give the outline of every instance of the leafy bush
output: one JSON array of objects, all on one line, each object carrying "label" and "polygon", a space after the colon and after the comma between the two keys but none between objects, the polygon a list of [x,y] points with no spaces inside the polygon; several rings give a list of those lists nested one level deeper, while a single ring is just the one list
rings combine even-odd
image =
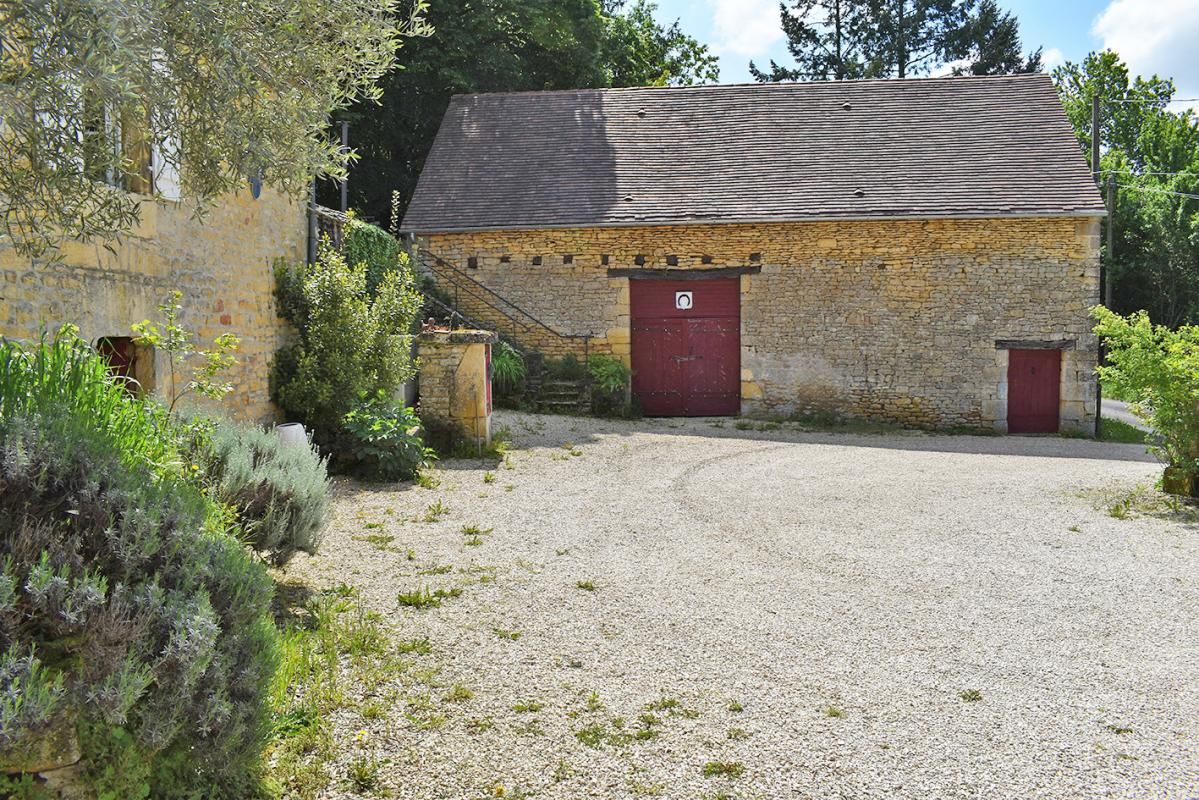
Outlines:
[{"label": "leafy bush", "polygon": [[29,350],[0,340],[0,702],[5,717],[4,738],[19,747],[51,719],[75,720],[86,765],[90,792],[102,797],[244,797],[252,795],[265,733],[265,694],[275,667],[276,635],[270,615],[272,585],[267,575],[224,526],[220,512],[184,474],[173,426],[164,408],[134,399],[108,377],[106,364],[69,329]]},{"label": "leafy bush", "polygon": [[492,349],[492,378],[498,393],[506,395],[511,395],[519,390],[526,376],[527,368],[523,356],[507,342],[501,341]]},{"label": "leafy bush", "polygon": [[424,445],[421,422],[413,410],[393,400],[381,390],[372,396],[363,397],[355,408],[345,415],[344,424],[350,443],[349,448],[356,462],[358,473],[369,478],[388,481],[408,480],[415,476],[417,470],[435,457],[435,453]]},{"label": "leafy bush", "polygon": [[387,274],[394,272],[408,270],[408,255],[401,250],[399,242],[383,229],[355,218],[352,211],[344,233],[344,247],[345,259],[348,264],[364,269],[367,293],[374,297]]},{"label": "leafy bush", "polygon": [[620,360],[610,356],[599,354],[591,357],[589,361],[590,372],[595,388],[601,392],[610,393],[622,392],[628,387],[631,373],[628,367]]},{"label": "leafy bush", "polygon": [[546,359],[545,364],[546,374],[553,378],[568,380],[581,380],[586,377],[588,373],[586,368],[574,354],[568,354],[558,359]]},{"label": "leafy bush", "polygon": [[1131,400],[1131,410],[1156,432],[1156,441],[1150,448],[1166,465],[1194,479],[1199,479],[1199,326],[1182,326],[1176,330],[1152,324],[1145,311],[1123,317],[1099,305],[1092,310],[1092,317],[1096,320],[1095,331],[1103,340],[1107,348],[1107,364],[1097,370],[1103,383]]},{"label": "leafy bush", "polygon": [[629,411],[626,395],[631,377],[630,369],[620,360],[610,356],[599,354],[589,358],[589,368],[592,380],[592,404],[595,411],[600,414],[628,415]]},{"label": "leafy bush", "polygon": [[276,265],[277,297],[280,314],[296,328],[297,339],[277,353],[272,369],[272,397],[292,420],[304,423],[322,448],[335,449],[343,420],[361,395],[383,390],[390,394],[414,373],[409,332],[421,303],[410,271],[398,269],[384,274],[373,296],[367,289],[366,269],[361,264],[351,266],[337,252],[325,247],[317,264]]},{"label": "leafy bush", "polygon": [[217,422],[202,437],[196,453],[215,497],[233,508],[245,542],[277,564],[285,563],[298,549],[313,554],[320,543],[328,518],[328,484],[326,462],[312,446],[284,443],[276,433],[259,427]]}]

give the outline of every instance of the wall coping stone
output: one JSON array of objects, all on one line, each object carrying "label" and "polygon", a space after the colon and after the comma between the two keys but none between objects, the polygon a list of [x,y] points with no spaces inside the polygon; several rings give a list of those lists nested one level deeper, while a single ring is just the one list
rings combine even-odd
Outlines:
[{"label": "wall coping stone", "polygon": [[480,330],[457,330],[453,331],[425,331],[420,333],[417,338],[419,343],[436,345],[451,344],[463,344],[482,343],[493,344],[499,342],[499,336],[496,332]]}]

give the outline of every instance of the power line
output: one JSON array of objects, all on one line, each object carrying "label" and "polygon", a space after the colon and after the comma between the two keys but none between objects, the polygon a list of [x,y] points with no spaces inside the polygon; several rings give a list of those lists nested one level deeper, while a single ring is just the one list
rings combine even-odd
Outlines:
[{"label": "power line", "polygon": [[1118,184],[1119,188],[1124,189],[1128,189],[1136,191],[1148,192],[1185,198],[1199,200],[1199,194],[1177,192],[1161,189],[1124,184]]},{"label": "power line", "polygon": [[1187,170],[1175,172],[1161,172],[1149,171],[1141,172],[1133,170],[1121,170],[1108,169],[1099,171],[1105,174],[1127,175],[1134,176],[1182,176],[1195,177],[1199,178],[1199,171],[1191,170]]},{"label": "power line", "polygon": [[1199,103],[1199,96],[1192,98],[1172,98],[1168,99],[1164,98],[1132,99],[1116,99],[1105,101],[1110,104],[1160,103],[1162,104],[1183,103]]}]

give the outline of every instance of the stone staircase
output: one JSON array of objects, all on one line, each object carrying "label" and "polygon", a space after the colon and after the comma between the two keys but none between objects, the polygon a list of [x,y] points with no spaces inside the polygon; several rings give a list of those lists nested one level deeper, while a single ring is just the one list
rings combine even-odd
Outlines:
[{"label": "stone staircase", "polygon": [[539,410],[555,413],[589,414],[591,410],[591,385],[588,379],[547,378],[542,380],[538,389],[534,394],[536,405]]}]

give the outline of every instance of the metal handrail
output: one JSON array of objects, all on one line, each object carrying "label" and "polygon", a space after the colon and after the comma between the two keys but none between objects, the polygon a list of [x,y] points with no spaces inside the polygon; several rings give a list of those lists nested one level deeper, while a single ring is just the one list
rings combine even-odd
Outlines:
[{"label": "metal handrail", "polygon": [[484,295],[474,295],[496,311],[502,314],[514,323],[520,324],[527,330],[530,325],[517,319],[509,312],[487,299],[489,295],[514,310],[538,327],[558,338],[564,339],[589,340],[593,334],[571,334],[558,331],[542,321],[534,315],[476,280],[460,268],[425,248],[417,248],[418,257],[423,256],[431,259],[439,266],[447,269],[466,282],[467,288],[480,290]]}]

